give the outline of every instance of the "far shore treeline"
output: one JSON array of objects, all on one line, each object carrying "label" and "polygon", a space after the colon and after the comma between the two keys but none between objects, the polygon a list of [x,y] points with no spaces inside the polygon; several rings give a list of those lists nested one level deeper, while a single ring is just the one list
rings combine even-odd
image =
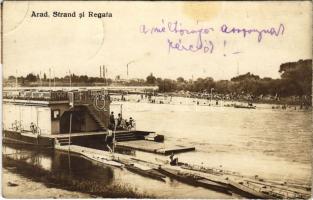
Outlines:
[{"label": "far shore treeline", "polygon": [[[179,77],[175,80],[156,77],[152,73],[145,79],[136,79],[124,80],[117,76],[114,80],[110,79],[105,79],[98,77],[89,77],[86,75],[78,76],[73,73],[70,79],[69,75],[61,78],[58,77],[50,79],[50,85],[63,86],[68,86],[70,81],[73,86],[93,86],[108,85],[115,86],[119,85],[128,86],[158,86],[161,93],[166,92],[179,92],[208,93],[213,92],[216,94],[248,94],[252,97],[256,97],[269,95],[276,97],[287,97],[296,96],[307,99],[311,102],[312,88],[312,62],[311,58],[306,60],[300,60],[297,62],[290,62],[282,64],[278,68],[281,78],[277,79],[273,79],[269,77],[260,78],[259,76],[249,73],[244,74],[234,77],[229,80],[219,80],[215,81],[212,77],[203,78],[199,78],[195,80],[187,80],[182,77]],[[47,86],[49,83],[49,79],[45,73],[42,78],[38,75],[31,73],[24,77],[22,76],[17,78],[18,84],[22,86]],[[13,85],[16,81],[16,77],[11,76],[4,82],[4,86]]]}]

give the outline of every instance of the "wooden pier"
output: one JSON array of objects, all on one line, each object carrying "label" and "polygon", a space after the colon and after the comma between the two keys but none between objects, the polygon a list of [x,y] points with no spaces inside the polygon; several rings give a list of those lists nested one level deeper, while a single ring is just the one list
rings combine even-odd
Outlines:
[{"label": "wooden pier", "polygon": [[145,140],[136,140],[132,141],[117,142],[117,147],[124,148],[152,153],[160,154],[164,155],[168,155],[172,153],[180,153],[184,152],[195,151],[195,147],[190,146],[178,145],[163,143],[156,142]]}]

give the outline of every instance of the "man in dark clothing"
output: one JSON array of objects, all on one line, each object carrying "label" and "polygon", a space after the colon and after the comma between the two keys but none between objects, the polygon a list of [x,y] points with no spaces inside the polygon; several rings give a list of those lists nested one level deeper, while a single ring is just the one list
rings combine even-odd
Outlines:
[{"label": "man in dark clothing", "polygon": [[111,112],[110,117],[110,129],[113,130],[115,126],[114,112]]},{"label": "man in dark clothing", "polygon": [[122,118],[121,114],[119,112],[117,120],[117,127],[120,127],[121,126]]},{"label": "man in dark clothing", "polygon": [[134,121],[132,117],[130,117],[129,122],[130,127],[133,128],[134,126]]},{"label": "man in dark clothing", "polygon": [[178,165],[178,158],[176,158],[178,157],[174,158],[174,154],[172,151],[172,153],[169,158],[170,158],[170,165],[174,166]]}]

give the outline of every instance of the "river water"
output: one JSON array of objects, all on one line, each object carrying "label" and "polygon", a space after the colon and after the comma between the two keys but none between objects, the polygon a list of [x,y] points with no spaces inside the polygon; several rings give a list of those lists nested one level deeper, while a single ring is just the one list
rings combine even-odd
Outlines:
[{"label": "river water", "polygon": [[[165,136],[166,143],[182,144],[196,147],[196,151],[177,155],[180,161],[189,162],[238,172],[244,175],[252,176],[257,175],[262,178],[301,183],[310,185],[311,181],[312,117],[312,111],[302,111],[291,109],[283,110],[270,108],[273,106],[259,104],[254,110],[220,106],[208,106],[202,102],[197,106],[192,99],[174,98],[171,104],[158,104],[127,102],[113,102],[123,104],[123,117],[133,117],[136,121],[136,130],[149,130]],[[146,192],[161,198],[231,198],[233,197],[205,189],[186,185],[174,180],[169,180],[165,183],[145,178],[122,169],[111,167],[99,166],[95,163],[80,157],[57,152],[39,152],[23,149],[23,151],[31,155],[27,162],[34,164],[53,172],[60,172],[90,179],[106,184],[116,183],[127,184],[137,188],[141,192]],[[4,146],[3,153],[7,154],[22,151],[15,147]],[[112,110],[116,113],[120,112],[118,105],[112,105]],[[143,153],[138,153],[137,157],[143,157],[148,155]]]}]

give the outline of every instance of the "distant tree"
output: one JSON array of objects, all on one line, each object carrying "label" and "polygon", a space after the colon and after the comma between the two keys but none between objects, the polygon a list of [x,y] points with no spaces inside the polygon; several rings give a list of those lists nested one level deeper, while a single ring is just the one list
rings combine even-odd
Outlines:
[{"label": "distant tree", "polygon": [[26,76],[25,80],[29,81],[30,82],[36,82],[37,81],[37,77],[32,73],[30,73]]},{"label": "distant tree", "polygon": [[152,84],[150,85],[154,84],[152,85],[156,84],[156,77],[154,77],[152,73],[146,78],[147,85],[148,84]]},{"label": "distant tree", "polygon": [[264,81],[272,81],[273,79],[269,77],[265,77],[261,79]]},{"label": "distant tree", "polygon": [[79,76],[79,82],[82,82],[87,83],[88,81],[88,76],[86,75],[83,75]]},{"label": "distant tree", "polygon": [[163,81],[162,78],[158,77],[156,80],[157,84],[161,83]]},{"label": "distant tree", "polygon": [[184,78],[182,77],[178,77],[177,80],[178,83],[182,83],[185,82]]},{"label": "distant tree", "polygon": [[44,73],[44,79],[43,77],[44,81],[47,79],[46,73]]},{"label": "distant tree", "polygon": [[252,74],[249,72],[247,73],[242,75],[236,76],[238,77],[231,78],[231,81],[238,81],[253,80],[260,80],[260,77],[257,75]]},{"label": "distant tree", "polygon": [[15,78],[15,76],[12,76],[12,75],[8,77],[8,80],[14,80]]},{"label": "distant tree", "polygon": [[71,81],[74,82],[79,82],[79,76],[78,76],[73,73],[72,75],[71,73]]},{"label": "distant tree", "polygon": [[25,78],[22,76],[18,78],[18,82],[21,82],[22,86],[25,82]]},{"label": "distant tree", "polygon": [[282,81],[284,85],[283,95],[288,95],[292,94],[297,95],[311,95],[312,91],[312,61],[313,60],[310,59],[306,60],[300,60],[297,62],[293,62],[285,63],[281,65],[279,71],[281,74]]},{"label": "distant tree", "polygon": [[107,84],[110,85],[112,84],[113,80],[109,78],[107,79],[106,80]]},{"label": "distant tree", "polygon": [[209,77],[208,77],[204,79],[203,78],[199,78],[195,81],[192,83],[194,84],[192,88],[193,91],[196,92],[201,92],[210,91],[210,89],[215,87],[215,83],[213,78]]},{"label": "distant tree", "polygon": [[172,92],[177,90],[177,84],[175,80],[167,79],[162,80],[161,78],[157,78],[156,81],[156,83],[159,88],[159,92]]},{"label": "distant tree", "polygon": [[217,81],[215,84],[215,91],[219,93],[225,94],[230,92],[230,86],[231,82],[227,80],[219,80],[221,81]]}]

